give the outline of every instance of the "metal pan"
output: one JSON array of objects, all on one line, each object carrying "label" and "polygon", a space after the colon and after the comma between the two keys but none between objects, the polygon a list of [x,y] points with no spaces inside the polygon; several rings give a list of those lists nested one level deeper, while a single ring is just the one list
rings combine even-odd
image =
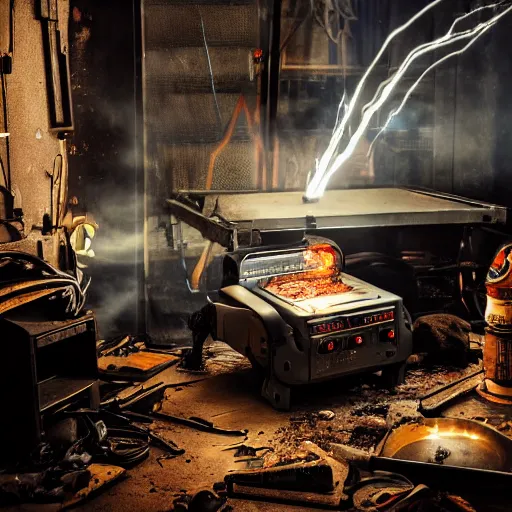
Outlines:
[{"label": "metal pan", "polygon": [[484,490],[495,495],[508,494],[512,484],[512,441],[492,428],[474,421],[458,419],[439,418],[424,420],[420,423],[401,426],[389,433],[377,448],[375,456],[344,445],[330,444],[334,459],[348,461],[367,471],[385,471],[404,475],[416,485],[425,484],[432,488],[465,494]]},{"label": "metal pan", "polygon": [[471,468],[495,471],[512,472],[512,440],[490,427],[478,422],[463,419],[438,418],[425,420],[420,424],[414,424],[404,425],[391,432],[385,439],[381,447],[379,456],[383,457],[448,466]]}]

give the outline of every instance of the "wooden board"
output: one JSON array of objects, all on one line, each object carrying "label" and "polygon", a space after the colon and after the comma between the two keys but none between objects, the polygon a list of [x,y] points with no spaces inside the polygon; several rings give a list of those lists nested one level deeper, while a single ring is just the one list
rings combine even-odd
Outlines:
[{"label": "wooden board", "polygon": [[156,353],[143,350],[142,351],[130,354],[125,357],[110,356],[100,357],[98,360],[98,367],[101,373],[113,375],[120,373],[149,374],[153,373],[156,369],[162,369],[169,365],[173,364],[179,360],[179,357],[170,354]]},{"label": "wooden board", "polygon": [[88,498],[100,490],[104,486],[108,485],[121,478],[126,472],[126,470],[120,467],[111,465],[97,464],[92,463],[87,469],[91,472],[91,476],[88,487],[83,488],[62,504],[62,510],[67,509]]},{"label": "wooden board", "polygon": [[140,370],[142,373],[148,371],[162,364],[180,359],[176,356],[168,354],[156,353],[144,351],[139,352],[133,353],[125,357],[109,356],[102,357],[98,359],[98,366],[101,371],[107,371],[107,369],[110,365],[114,365],[118,369],[129,369]]}]

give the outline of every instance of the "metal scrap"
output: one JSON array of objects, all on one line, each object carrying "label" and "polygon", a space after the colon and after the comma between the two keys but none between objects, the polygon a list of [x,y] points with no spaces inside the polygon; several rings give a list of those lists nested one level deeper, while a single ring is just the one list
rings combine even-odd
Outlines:
[{"label": "metal scrap", "polygon": [[420,410],[423,414],[427,414],[431,416],[437,415],[440,409],[444,407],[457,398],[474,390],[483,380],[483,369],[480,369],[455,381],[434,390],[423,396],[420,400]]},{"label": "metal scrap", "polygon": [[175,416],[165,413],[157,412],[153,412],[148,415],[138,413],[131,411],[124,411],[123,414],[130,418],[134,419],[136,421],[140,420],[157,419],[167,421],[173,423],[182,425],[206,432],[231,436],[246,436],[248,431],[246,430],[233,430],[216,427],[211,422],[198,418],[184,418]]},{"label": "metal scrap", "polygon": [[239,496],[263,498],[272,501],[281,501],[305,503],[317,503],[329,506],[338,506],[341,500],[346,498],[343,492],[344,484],[348,474],[348,466],[337,462],[317,446],[309,442],[305,442],[295,460],[283,460],[269,467],[236,471],[232,471],[225,476],[226,489],[229,496]]},{"label": "metal scrap", "polygon": [[429,460],[429,462],[440,464],[443,464],[446,459],[451,455],[451,451],[448,449],[441,446],[438,446],[435,453],[434,458]]}]

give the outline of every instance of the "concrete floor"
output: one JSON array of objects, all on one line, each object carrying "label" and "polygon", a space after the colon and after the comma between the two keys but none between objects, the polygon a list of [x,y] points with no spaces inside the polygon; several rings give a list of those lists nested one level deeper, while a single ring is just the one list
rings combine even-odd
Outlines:
[{"label": "concrete floor", "polygon": [[[249,430],[245,444],[255,447],[271,445],[278,452],[284,452],[304,440],[312,440],[321,445],[330,441],[350,442],[355,426],[362,425],[366,432],[378,432],[385,424],[385,417],[378,412],[373,413],[370,406],[420,396],[428,389],[457,378],[464,372],[444,370],[433,371],[413,370],[409,372],[406,384],[392,395],[375,387],[375,377],[371,376],[349,380],[342,380],[304,389],[296,394],[293,410],[289,412],[280,412],[273,409],[260,397],[257,378],[247,361],[222,344],[216,344],[208,364],[208,373],[202,376],[185,373],[174,367],[148,381],[180,383],[178,387],[168,389],[162,405],[162,412],[184,417],[197,416],[213,422],[219,428]],[[152,447],[150,457],[139,465],[128,470],[126,478],[76,508],[93,512],[122,512],[135,511],[160,512],[171,510],[174,499],[184,492],[192,494],[201,489],[211,489],[214,482],[221,482],[230,470],[244,468],[226,447],[244,439],[197,431],[187,427],[156,421],[151,429],[186,450],[184,455],[158,463],[157,459],[164,452]],[[230,499],[229,503],[236,511],[305,511],[318,509]],[[302,423],[295,426],[295,418],[326,408],[336,412],[336,418],[330,422]],[[52,512],[59,509],[57,505],[43,506],[28,505],[10,510]],[[459,416],[469,409],[460,404],[453,407],[453,416]],[[479,408],[472,397],[472,411],[477,416]],[[478,510],[510,510],[510,508],[478,508]],[[501,421],[503,413],[496,417]]]}]

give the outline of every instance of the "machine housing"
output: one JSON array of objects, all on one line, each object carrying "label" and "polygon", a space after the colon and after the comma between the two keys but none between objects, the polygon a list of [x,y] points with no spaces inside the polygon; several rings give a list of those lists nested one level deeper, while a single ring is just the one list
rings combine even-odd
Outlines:
[{"label": "machine housing", "polygon": [[302,243],[293,247],[238,251],[225,256],[223,266],[224,274],[223,285],[208,305],[192,317],[190,325],[194,333],[194,360],[198,362],[204,341],[210,335],[213,339],[225,342],[238,352],[248,357],[254,365],[266,372],[262,393],[277,408],[288,408],[290,404],[290,388],[297,386],[357,373],[382,370],[388,384],[395,385],[403,382],[405,362],[412,351],[412,336],[406,322],[401,298],[342,272],[344,261],[342,251],[331,241],[316,237],[305,237]]}]

